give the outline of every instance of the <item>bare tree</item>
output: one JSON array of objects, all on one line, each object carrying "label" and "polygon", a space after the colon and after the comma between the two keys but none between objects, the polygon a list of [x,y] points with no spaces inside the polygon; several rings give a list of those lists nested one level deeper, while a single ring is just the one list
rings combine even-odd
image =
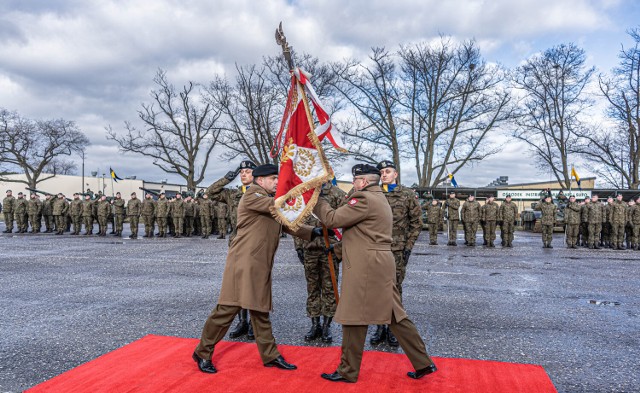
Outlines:
[{"label": "bare tree", "polygon": [[58,174],[67,174],[75,168],[75,164],[63,158],[63,156],[69,156],[74,152],[84,149],[89,144],[89,140],[78,128],[74,122],[60,119],[36,121],[22,117],[18,114],[4,109],[0,109],[0,160],[5,166],[25,174],[26,180],[6,178],[0,178],[1,181],[22,183],[31,188],[36,188],[38,183],[54,177]]},{"label": "bare tree", "polygon": [[195,89],[197,85],[193,82],[184,85],[181,91],[177,91],[167,78],[166,72],[160,69],[153,80],[158,88],[151,91],[152,103],[143,103],[138,113],[143,129],[139,129],[129,122],[125,122],[126,131],[122,136],[115,132],[110,126],[106,128],[107,138],[116,142],[121,152],[139,154],[153,159],[153,164],[167,173],[180,175],[185,181],[189,190],[194,190],[204,178],[212,151],[219,141],[222,128],[220,122],[221,110],[203,99]]},{"label": "bare tree", "polygon": [[516,128],[513,134],[515,138],[524,142],[531,147],[539,170],[551,172],[562,187],[569,188],[571,179],[570,172],[569,156],[577,151],[578,139],[576,133],[585,126],[581,121],[582,112],[592,103],[583,93],[595,70],[591,68],[585,69],[585,51],[571,43],[558,45],[547,50],[542,54],[533,56],[514,72],[513,81],[515,88],[521,91],[523,95],[517,106],[517,115],[514,120]]},{"label": "bare tree", "polygon": [[401,102],[406,113],[403,117],[411,147],[409,155],[414,159],[419,186],[436,186],[446,179],[448,169],[453,175],[466,165],[475,163],[499,151],[500,146],[488,147],[486,142],[487,136],[512,116],[508,106],[511,97],[503,86],[504,72],[497,66],[486,65],[474,40],[454,45],[447,37],[441,37],[439,42],[431,44],[424,43],[402,47],[400,51],[403,84]]},{"label": "bare tree", "polygon": [[578,150],[586,159],[592,163],[591,169],[610,184],[617,188],[639,189],[640,183],[640,28],[629,30],[629,34],[634,41],[634,45],[630,49],[622,47],[619,56],[620,62],[618,66],[612,70],[611,75],[599,75],[599,87],[608,104],[607,116],[615,125],[613,129],[605,130],[598,128],[588,128],[579,132],[580,140]]}]

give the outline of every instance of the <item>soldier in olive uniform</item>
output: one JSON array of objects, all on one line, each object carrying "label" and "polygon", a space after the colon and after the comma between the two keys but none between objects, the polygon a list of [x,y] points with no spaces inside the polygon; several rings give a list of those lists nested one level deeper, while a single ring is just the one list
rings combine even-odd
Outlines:
[{"label": "soldier in olive uniform", "polygon": [[4,233],[12,233],[13,229],[15,197],[12,196],[12,191],[7,189],[6,193],[6,197],[4,198],[2,203],[5,226],[6,227]]},{"label": "soldier in olive uniform", "polygon": [[53,216],[53,203],[55,199],[50,195],[46,195],[45,199],[43,202],[43,210],[42,212],[44,220],[45,226],[45,232],[49,233],[53,232],[55,226],[55,222]]},{"label": "soldier in olive uniform", "polygon": [[615,201],[614,200],[610,206],[610,219],[609,219],[611,226],[611,248],[621,250],[625,249],[624,243],[625,231],[625,227],[627,220],[627,206],[623,200],[622,194],[618,194]]},{"label": "soldier in olive uniform", "polygon": [[635,246],[635,250],[640,250],[640,197],[638,197],[635,202],[635,206],[632,206],[630,216],[631,214],[631,220],[633,227],[633,237]]},{"label": "soldier in olive uniform", "polygon": [[168,198],[168,206],[167,227],[167,234],[175,237],[176,233],[175,232],[175,227],[173,217],[173,204],[176,198],[175,199],[175,196],[171,198]]},{"label": "soldier in olive uniform", "polygon": [[475,199],[475,195],[470,195],[467,200],[463,203],[461,211],[461,218],[462,218],[465,235],[465,244],[468,246],[476,246],[476,237],[479,223],[481,216],[481,206]]},{"label": "soldier in olive uniform", "polygon": [[487,247],[495,247],[494,242],[496,238],[496,224],[498,220],[499,212],[498,205],[494,201],[494,196],[489,196],[486,201],[481,210],[481,219],[482,225],[484,229],[483,234],[484,242]]},{"label": "soldier in olive uniform", "polygon": [[142,210],[142,203],[137,197],[136,193],[133,192],[130,199],[127,204],[127,216],[129,220],[130,224],[130,228],[131,232],[130,239],[137,239],[139,220]]},{"label": "soldier in olive uniform", "polygon": [[588,247],[589,243],[589,233],[588,214],[589,206],[591,201],[587,196],[581,204],[581,216],[580,239],[580,245],[584,247]]},{"label": "soldier in olive uniform", "polygon": [[518,210],[517,205],[513,202],[510,195],[506,195],[505,200],[500,206],[498,213],[498,220],[501,224],[501,243],[502,247],[513,247],[512,243],[514,238],[514,232],[518,214]]},{"label": "soldier in olive uniform", "polygon": [[29,201],[28,202],[28,211],[29,221],[31,228],[31,233],[39,233],[41,226],[40,215],[42,208],[41,202],[37,199],[37,195],[34,193],[32,193]]},{"label": "soldier in olive uniform", "polygon": [[194,209],[191,196],[187,196],[184,200],[184,228],[183,232],[186,237],[190,237],[193,232],[193,227]]},{"label": "soldier in olive uniform", "polygon": [[610,248],[614,248],[614,242],[612,242],[612,233],[613,229],[612,218],[612,207],[614,200],[611,196],[607,200],[607,204],[603,206],[604,212],[604,221],[602,225],[601,237],[602,239],[602,247]]},{"label": "soldier in olive uniform", "polygon": [[194,227],[193,234],[195,236],[201,236],[202,234],[202,230],[200,216],[200,206],[197,202],[197,199],[194,198],[192,203],[193,205],[194,210],[193,223],[193,229]]},{"label": "soldier in olive uniform", "polygon": [[83,204],[78,193],[74,193],[72,202],[70,204],[69,213],[70,213],[73,225],[73,230],[72,235],[79,235],[81,231],[82,224]]},{"label": "soldier in olive uniform", "polygon": [[107,200],[106,196],[102,195],[97,205],[97,214],[99,226],[99,236],[106,236],[107,229],[108,223],[108,219],[111,209],[111,203]]},{"label": "soldier in olive uniform", "polygon": [[[221,232],[218,238],[224,239],[227,230],[226,223],[227,213],[231,222],[232,231],[229,237],[229,244],[230,246],[237,230],[237,211],[240,200],[253,182],[253,170],[256,166],[252,161],[246,160],[241,162],[240,166],[235,171],[230,171],[223,177],[208,187],[207,192],[211,200],[224,203],[228,210],[224,217],[224,223],[221,222],[221,217],[218,204],[216,206],[216,214],[218,217],[218,230]],[[247,334],[250,339],[253,337],[252,327],[247,319],[247,310],[242,310],[239,314],[239,322],[229,334],[229,338],[236,338]],[[233,181],[240,174],[241,186],[234,188],[223,188]]]},{"label": "soldier in olive uniform", "polygon": [[635,249],[635,244],[633,232],[632,214],[633,208],[636,202],[631,199],[626,203],[626,222],[625,229],[626,249]]},{"label": "soldier in olive uniform", "polygon": [[451,191],[448,198],[443,205],[443,209],[445,209],[445,217],[448,223],[448,246],[457,246],[457,228],[459,221],[459,216],[460,200],[456,198],[454,191]]},{"label": "soldier in olive uniform", "polygon": [[549,194],[543,200],[539,202],[535,209],[542,212],[541,223],[542,230],[542,234],[543,248],[553,248],[551,244],[552,242],[553,230],[555,223],[557,210],[557,206],[552,202],[552,198]]},{"label": "soldier in olive uniform", "polygon": [[144,202],[142,202],[141,213],[145,229],[145,235],[142,237],[153,237],[154,233],[154,223],[156,212],[156,202],[152,199],[152,195],[150,193],[146,193]]},{"label": "soldier in olive uniform", "polygon": [[[311,319],[311,327],[309,331],[304,337],[305,341],[311,341],[321,337],[323,342],[328,343],[332,342],[331,323],[337,307],[330,274],[328,257],[325,251],[324,237],[319,237],[311,241],[294,237],[294,244],[298,257],[304,268],[307,285],[307,299],[306,306],[307,314]],[[333,206],[338,207],[344,203],[346,194],[337,187],[328,183],[323,185],[322,196]],[[317,218],[309,215],[304,224],[316,227],[322,225]],[[333,256],[333,261],[336,277],[338,277],[338,264],[337,257]],[[339,241],[333,236],[329,236],[330,245],[334,245]],[[324,317],[321,324],[320,316]]]},{"label": "soldier in olive uniform", "polygon": [[599,243],[601,234],[602,224],[606,219],[604,210],[604,206],[598,202],[598,195],[594,194],[591,199],[588,210],[589,238],[588,244],[590,249],[599,249],[601,248]]},{"label": "soldier in olive uniform", "polygon": [[14,204],[14,218],[16,222],[17,229],[17,233],[26,233],[28,225],[27,219],[28,213],[28,203],[24,196],[23,192],[19,192],[16,200]]},{"label": "soldier in olive uniform", "polygon": [[82,219],[85,229],[84,235],[91,235],[93,231],[93,213],[94,203],[91,199],[91,195],[85,195],[84,201],[82,203]]},{"label": "soldier in olive uniform", "polygon": [[217,218],[217,226],[219,233],[218,239],[225,239],[227,231],[228,222],[227,218],[229,209],[227,204],[223,202],[217,202],[214,206],[214,211]]},{"label": "soldier in olive uniform", "polygon": [[430,241],[430,245],[437,245],[437,237],[440,226],[442,225],[444,216],[443,211],[439,205],[438,200],[434,199],[426,207],[426,218],[428,226],[429,235]]},{"label": "soldier in olive uniform", "polygon": [[211,219],[213,208],[213,202],[209,198],[208,194],[205,193],[198,201],[198,204],[200,208],[200,218],[202,230],[202,239],[208,239],[212,231],[212,219]]},{"label": "soldier in olive uniform", "polygon": [[177,193],[174,200],[171,205],[172,219],[176,238],[181,238],[184,225],[185,210],[184,201],[181,194]]},{"label": "soldier in olive uniform", "polygon": [[380,171],[375,167],[360,164],[352,168],[354,191],[347,203],[335,210],[325,201],[320,199],[313,211],[327,227],[340,227],[344,229],[342,245],[336,252],[343,256],[344,264],[342,284],[342,295],[336,311],[336,320],[343,324],[343,339],[341,360],[335,372],[322,374],[322,378],[335,382],[356,382],[359,375],[365,341],[368,325],[382,322],[388,324],[416,371],[407,373],[409,377],[417,379],[436,371],[436,367],[426,351],[426,347],[415,326],[407,316],[400,300],[400,295],[393,279],[394,259],[391,249],[392,239],[393,215],[390,207],[378,183],[380,179]]},{"label": "soldier in olive uniform", "polygon": [[569,196],[569,202],[566,206],[564,211],[565,213],[565,219],[566,243],[568,248],[577,248],[576,246],[578,242],[579,231],[581,220],[581,206],[576,201],[575,196]]},{"label": "soldier in olive uniform", "polygon": [[121,198],[121,193],[117,192],[115,198],[112,203],[113,205],[113,210],[115,222],[115,236],[120,236],[122,235],[124,219],[125,215],[125,200]]},{"label": "soldier in olive uniform", "polygon": [[156,203],[156,217],[158,228],[158,237],[166,237],[167,229],[167,218],[169,214],[169,210],[170,204],[166,197],[164,192],[161,192],[158,199]]},{"label": "soldier in olive uniform", "polygon": [[66,228],[66,219],[69,207],[69,206],[62,193],[58,193],[57,198],[53,203],[53,215],[55,220],[56,226],[56,235],[63,235]]}]

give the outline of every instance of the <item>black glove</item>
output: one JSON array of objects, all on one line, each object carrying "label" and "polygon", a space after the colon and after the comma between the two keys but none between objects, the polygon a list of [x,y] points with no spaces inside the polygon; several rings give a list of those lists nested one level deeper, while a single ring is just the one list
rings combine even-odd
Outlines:
[{"label": "black glove", "polygon": [[403,252],[404,260],[405,264],[407,263],[409,258],[411,254],[411,250],[409,249],[405,249]]},{"label": "black glove", "polygon": [[230,171],[224,176],[227,180],[232,181],[237,177],[241,170],[241,168],[239,167],[234,171]]},{"label": "black glove", "polygon": [[299,259],[302,265],[303,263],[304,265],[304,250],[301,248],[297,248],[296,251]]},{"label": "black glove", "polygon": [[[323,236],[323,232],[322,227],[314,227],[312,231],[311,240],[313,240],[317,237]],[[330,236],[335,236],[335,231],[332,229],[327,229],[329,237]]]},{"label": "black glove", "polygon": [[333,252],[334,248],[334,245],[332,244],[327,248],[328,247],[324,247],[324,251],[325,255],[327,255],[332,252]]}]

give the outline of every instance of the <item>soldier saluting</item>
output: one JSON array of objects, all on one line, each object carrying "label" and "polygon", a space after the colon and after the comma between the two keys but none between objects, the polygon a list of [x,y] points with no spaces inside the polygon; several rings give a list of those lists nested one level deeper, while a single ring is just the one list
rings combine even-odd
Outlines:
[{"label": "soldier saluting", "polygon": [[459,221],[459,216],[460,200],[456,198],[455,191],[451,191],[448,198],[443,205],[443,209],[445,209],[445,216],[448,222],[448,241],[447,245],[452,246],[457,246],[457,228]]},{"label": "soldier saluting", "polygon": [[542,230],[542,234],[543,248],[553,248],[551,244],[552,243],[553,229],[555,222],[557,209],[556,205],[552,202],[552,198],[550,194],[547,194],[541,202],[537,205],[534,209],[542,212],[541,222]]},{"label": "soldier saluting", "polygon": [[461,213],[465,235],[465,244],[468,246],[476,246],[476,238],[478,226],[478,223],[481,217],[481,206],[475,199],[475,195],[470,195],[462,206]]}]

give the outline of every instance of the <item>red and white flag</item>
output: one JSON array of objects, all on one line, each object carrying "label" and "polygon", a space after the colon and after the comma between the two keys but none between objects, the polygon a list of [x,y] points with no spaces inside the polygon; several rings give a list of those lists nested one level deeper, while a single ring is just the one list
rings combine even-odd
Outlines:
[{"label": "red and white flag", "polygon": [[[345,151],[340,137],[331,123],[331,119],[319,100],[309,80],[309,75],[297,67],[292,74],[291,83],[282,123],[276,139],[275,154],[281,152],[278,185],[276,192],[274,212],[278,221],[293,229],[298,228],[313,209],[319,196],[322,184],[332,179],[334,175],[321,146],[321,140],[327,138],[338,150]],[[313,122],[307,98],[313,103],[320,125],[314,130]]]}]

